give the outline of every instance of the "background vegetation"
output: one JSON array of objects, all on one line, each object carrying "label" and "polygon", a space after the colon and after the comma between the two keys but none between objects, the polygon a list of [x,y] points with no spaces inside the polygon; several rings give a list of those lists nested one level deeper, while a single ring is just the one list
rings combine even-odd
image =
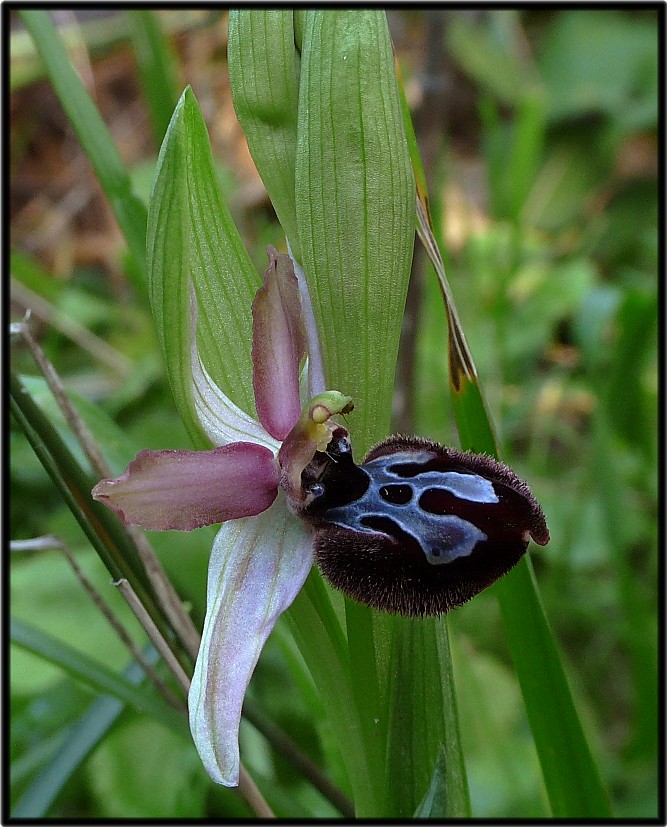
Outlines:
[{"label": "background vegetation", "polygon": [[[657,815],[657,294],[657,144],[658,31],[665,14],[656,10],[390,12],[389,20],[423,152],[451,285],[500,436],[504,457],[531,485],[548,517],[552,540],[533,560],[547,614],[563,650],[584,722],[617,816],[648,817]],[[191,447],[171,400],[145,295],[107,204],[26,34],[17,26],[11,37],[10,166],[12,321],[31,306],[33,331],[72,392],[87,406],[121,468],[139,448]],[[11,804],[41,792],[49,816],[192,817],[249,813],[233,793],[211,785],[188,738],[128,708],[97,710],[97,727],[107,713],[110,727],[97,733],[82,716],[97,701],[89,689],[21,646],[11,647]],[[89,19],[58,11],[55,17],[72,48],[71,56],[102,113],[139,192],[147,199],[160,141],[182,86],[191,82],[207,119],[220,179],[254,262],[263,268],[267,243],[282,244],[282,234],[250,159],[231,104],[225,55],[226,19],[221,12],[168,11],[155,16],[168,38],[162,65],[149,64],[144,38],[154,34],[150,18],[119,12]],[[452,615],[451,630],[462,731],[474,816],[545,816],[548,810],[535,751],[504,639],[492,589]],[[11,613],[118,671],[128,657],[57,551],[11,555]],[[418,256],[408,311],[418,321],[404,338],[396,402],[396,427],[457,444],[447,393],[444,315],[435,279]],[[142,643],[141,632],[112,588],[104,570],[21,433],[10,424],[10,537],[17,541],[53,533],[71,547],[79,564]],[[305,674],[295,687],[296,649],[281,623],[261,658],[249,695],[338,781],[340,773],[315,693]],[[336,811],[245,723],[242,732],[245,760],[279,814],[336,815]],[[151,537],[168,572],[200,624],[211,529],[187,535],[168,533]],[[44,771],[87,738],[91,752],[45,790]],[[38,375],[30,355],[18,340],[11,351],[15,368],[25,376]],[[36,380],[30,389],[46,396]]]}]

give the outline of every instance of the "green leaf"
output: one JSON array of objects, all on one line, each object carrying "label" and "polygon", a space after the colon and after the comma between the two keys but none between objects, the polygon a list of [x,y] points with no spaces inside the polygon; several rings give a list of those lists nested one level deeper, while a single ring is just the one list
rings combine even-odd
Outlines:
[{"label": "green leaf", "polygon": [[609,802],[579,719],[557,647],[542,606],[529,556],[525,556],[513,570],[494,585],[500,604],[504,627],[513,661],[521,687],[528,718],[536,745],[553,816],[557,818],[607,818],[611,816]]},{"label": "green leaf", "polygon": [[339,741],[354,794],[355,807],[359,816],[360,802],[372,800],[375,795],[367,761],[367,752],[362,725],[350,677],[350,667],[345,637],[332,606],[321,576],[317,569],[313,569],[300,593],[285,614],[295,641],[309,669]]},{"label": "green leaf", "polygon": [[[23,794],[11,814],[13,818],[39,818],[44,817],[70,778],[107,734],[125,708],[125,704],[114,697],[104,696],[93,703],[81,718],[64,731],[64,742],[49,762],[42,770]],[[123,675],[131,685],[137,686],[144,678],[144,672],[136,662],[132,662],[129,667],[124,670]],[[144,654],[153,665],[157,659],[157,653],[150,647]]]},{"label": "green leaf", "polygon": [[132,9],[127,11],[130,33],[137,61],[137,67],[149,109],[154,137],[157,145],[161,145],[178,98],[178,90],[174,57],[168,40],[163,32],[157,12],[149,9]]},{"label": "green leaf", "polygon": [[349,424],[357,450],[363,451],[388,433],[397,352],[414,239],[415,190],[393,67],[391,44],[384,12],[361,10],[308,11],[302,46],[296,174],[297,221],[305,272],[310,286],[328,386],[353,397],[356,407]]},{"label": "green leaf", "polygon": [[[301,64],[296,177],[297,218],[303,265],[310,286],[328,385],[353,396],[356,407],[349,424],[357,450],[361,452],[388,433],[398,344],[414,238],[415,190],[393,66],[391,45],[384,12],[354,10],[350,11],[305,12],[302,17]],[[394,631],[391,619],[345,601],[352,687],[362,729],[367,783],[351,773],[358,816],[382,813],[382,791],[394,784],[399,762],[390,754],[388,775],[384,759],[390,701],[383,653],[391,649]],[[436,693],[445,680],[439,666],[427,676],[427,685],[416,686],[410,666],[405,660],[398,666],[392,662],[387,666],[405,688],[400,714],[410,718],[423,712],[416,697]],[[388,814],[412,813],[414,800],[408,804],[394,800]],[[433,762],[418,746],[412,768],[420,772],[423,761]],[[391,750],[401,750],[397,740],[388,745]],[[441,722],[435,728],[442,734]]]},{"label": "green leaf", "polygon": [[138,688],[125,678],[84,654],[55,639],[33,626],[15,618],[10,618],[10,639],[12,643],[45,659],[58,666],[74,678],[82,681],[99,693],[110,694],[141,712],[149,715],[179,734],[188,737],[189,731],[185,717],[169,706],[162,700],[143,690]]},{"label": "green leaf", "polygon": [[440,759],[445,776],[440,782],[446,786],[446,794],[442,794],[445,810],[442,815],[452,818],[470,817],[470,803],[458,728],[458,717],[446,620],[442,618],[428,618],[417,620],[396,617],[392,644],[390,686],[388,698],[387,777],[385,811],[405,819],[414,812],[430,781],[435,763]]},{"label": "green leaf", "polygon": [[231,10],[229,16],[228,57],[231,89],[235,110],[246,137],[251,154],[273,204],[277,215],[297,260],[302,260],[297,227],[295,196],[295,176],[300,60],[296,47],[292,10],[275,9],[267,10]]},{"label": "green leaf", "polygon": [[194,94],[188,87],[178,102],[161,149],[156,176],[149,207],[147,249],[150,298],[159,337],[165,354],[169,380],[179,412],[195,444],[203,448],[209,444],[194,410],[190,343],[191,339],[190,310],[191,285],[197,300],[198,316],[197,344],[202,361],[213,379],[228,397],[248,413],[254,413],[251,354],[251,303],[261,282],[243,244],[218,186],[207,130]]},{"label": "green leaf", "polygon": [[93,166],[127,243],[133,259],[133,269],[141,277],[134,283],[141,293],[145,293],[145,262],[146,210],[143,204],[133,193],[130,178],[98,110],[70,62],[60,37],[47,12],[34,9],[24,9],[19,12],[26,28],[30,33],[60,101],[81,143]]},{"label": "green leaf", "polygon": [[412,816],[416,819],[425,819],[446,818],[448,813],[447,798],[446,769],[446,754],[444,746],[441,746],[435,764],[432,777],[424,797]]},{"label": "green leaf", "polygon": [[[578,717],[557,648],[541,603],[529,558],[525,556],[516,567],[493,586],[499,598],[507,639],[521,688],[528,717],[540,760],[545,783],[554,817],[609,817],[609,802]],[[472,356],[466,342],[446,277],[443,263],[427,210],[427,195],[419,193],[418,214],[420,236],[433,263],[439,280],[448,322],[450,387],[452,403],[462,449],[498,456],[493,427],[487,409]]]}]

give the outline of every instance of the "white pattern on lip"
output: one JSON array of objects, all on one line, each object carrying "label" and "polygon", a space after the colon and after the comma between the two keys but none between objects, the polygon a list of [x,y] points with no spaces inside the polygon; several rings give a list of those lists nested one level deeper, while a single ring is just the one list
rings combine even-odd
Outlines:
[{"label": "white pattern on lip", "polygon": [[[362,496],[344,505],[328,509],[324,516],[326,522],[365,533],[391,534],[369,524],[370,521],[385,520],[392,522],[419,545],[431,565],[442,565],[471,554],[478,544],[488,539],[488,535],[471,522],[455,514],[437,514],[426,511],[419,506],[419,498],[427,490],[442,489],[467,502],[494,504],[500,502],[490,481],[478,475],[455,472],[424,471],[408,476],[397,473],[397,466],[425,464],[433,458],[429,452],[402,452],[377,458],[359,467],[369,476],[370,484]],[[412,489],[412,497],[404,503],[390,503],[382,493],[384,488],[398,484]]]}]

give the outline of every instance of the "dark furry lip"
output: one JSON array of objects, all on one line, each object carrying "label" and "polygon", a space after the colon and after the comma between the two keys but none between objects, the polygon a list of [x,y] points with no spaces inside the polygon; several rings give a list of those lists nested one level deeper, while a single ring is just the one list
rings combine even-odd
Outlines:
[{"label": "dark furry lip", "polygon": [[530,539],[543,546],[550,540],[543,511],[526,484],[508,466],[488,456],[461,451],[418,437],[392,436],[370,450],[361,465],[355,465],[347,436],[339,433],[326,453],[318,456],[304,472],[303,484],[313,495],[301,516],[316,529],[315,550],[318,564],[328,582],[351,597],[377,609],[410,616],[440,615],[466,602],[508,572],[526,552]]}]

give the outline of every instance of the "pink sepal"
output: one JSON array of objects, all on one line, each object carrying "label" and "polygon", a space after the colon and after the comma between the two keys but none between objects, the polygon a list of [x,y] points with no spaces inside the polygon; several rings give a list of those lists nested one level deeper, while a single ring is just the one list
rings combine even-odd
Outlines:
[{"label": "pink sepal", "polygon": [[279,470],[273,454],[267,447],[247,442],[237,442],[207,451],[171,450],[154,451],[142,450],[119,478],[99,482],[92,491],[93,497],[115,510],[126,524],[138,524],[150,530],[189,530],[234,519],[256,515],[266,510],[275,501],[279,479]]},{"label": "pink sepal", "polygon": [[283,440],[299,418],[301,408],[299,392],[299,366],[306,353],[306,340],[299,297],[299,288],[291,259],[287,255],[277,253],[274,248],[268,247],[269,265],[264,275],[264,285],[258,290],[252,306],[253,322],[252,362],[254,367],[253,384],[256,404],[259,420],[269,434],[279,440]]}]

